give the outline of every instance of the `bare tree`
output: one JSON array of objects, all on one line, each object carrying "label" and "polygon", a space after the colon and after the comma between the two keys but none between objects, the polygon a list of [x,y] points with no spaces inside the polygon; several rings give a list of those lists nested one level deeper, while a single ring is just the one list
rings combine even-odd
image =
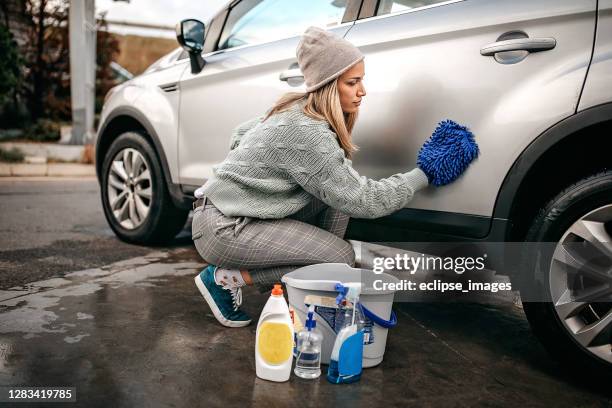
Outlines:
[{"label": "bare tree", "polygon": [[[14,106],[18,101],[26,106],[32,119],[47,118],[58,120],[71,120],[69,46],[69,2],[60,0],[0,0],[0,24],[7,26],[17,42],[22,69],[19,75],[19,86],[13,88]],[[96,98],[98,109],[104,95],[115,83],[109,64],[118,56],[119,46],[116,37],[105,30],[106,26],[104,15],[98,22],[99,30],[97,37]]]}]

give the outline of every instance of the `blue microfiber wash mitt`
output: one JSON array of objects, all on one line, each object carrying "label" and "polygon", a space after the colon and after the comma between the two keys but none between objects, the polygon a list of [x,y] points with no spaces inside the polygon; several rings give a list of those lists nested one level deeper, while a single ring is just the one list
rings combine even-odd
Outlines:
[{"label": "blue microfiber wash mitt", "polygon": [[426,174],[431,184],[438,186],[446,185],[454,181],[465,171],[468,166],[479,154],[479,149],[474,139],[474,135],[464,126],[462,126],[451,120],[448,119],[440,122],[431,136],[424,144],[419,152],[417,162],[418,167]]}]

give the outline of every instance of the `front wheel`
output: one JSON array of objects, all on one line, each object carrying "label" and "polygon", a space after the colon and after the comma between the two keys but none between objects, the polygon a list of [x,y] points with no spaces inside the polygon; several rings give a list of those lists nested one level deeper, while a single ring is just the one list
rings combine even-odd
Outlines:
[{"label": "front wheel", "polygon": [[549,202],[534,221],[525,240],[531,249],[523,258],[522,273],[528,273],[530,287],[525,290],[533,296],[524,303],[524,311],[534,332],[544,345],[560,362],[572,367],[578,377],[594,379],[612,375],[612,171],[607,171],[586,178],[566,189]]},{"label": "front wheel", "polygon": [[135,132],[125,132],[114,140],[104,158],[102,169],[101,198],[105,216],[111,228],[120,239],[130,243],[153,244],[163,243],[172,240],[185,224],[189,211],[178,209],[173,204],[166,185],[162,167],[153,148],[144,136]]}]

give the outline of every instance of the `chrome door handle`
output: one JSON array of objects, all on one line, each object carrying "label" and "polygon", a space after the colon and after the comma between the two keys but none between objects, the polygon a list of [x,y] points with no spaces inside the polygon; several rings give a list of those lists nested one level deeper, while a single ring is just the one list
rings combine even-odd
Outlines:
[{"label": "chrome door handle", "polygon": [[295,69],[291,69],[281,72],[279,79],[282,81],[287,81],[290,79],[299,78],[303,78],[303,74],[299,68]]},{"label": "chrome door handle", "polygon": [[500,41],[483,46],[480,51],[481,55],[486,56],[491,56],[499,52],[512,51],[522,51],[535,52],[549,50],[555,48],[556,44],[556,40],[553,38],[519,38],[517,39],[513,39]]}]

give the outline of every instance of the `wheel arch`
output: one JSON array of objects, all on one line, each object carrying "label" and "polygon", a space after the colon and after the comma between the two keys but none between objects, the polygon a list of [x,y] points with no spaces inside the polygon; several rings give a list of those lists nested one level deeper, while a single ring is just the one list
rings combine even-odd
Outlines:
[{"label": "wheel arch", "polygon": [[511,220],[504,236],[506,241],[521,241],[529,229],[530,222],[537,214],[538,210],[564,188],[586,176],[612,167],[612,156],[609,152],[612,144],[612,103],[606,103],[580,112],[565,119],[548,129],[528,146],[517,159],[507,174],[497,197],[493,217]]},{"label": "wheel arch", "polygon": [[124,132],[131,131],[139,132],[151,145],[162,167],[166,184],[174,205],[179,208],[185,209],[189,209],[191,204],[186,199],[179,185],[173,183],[167,159],[163,148],[159,138],[154,128],[142,113],[135,108],[124,106],[116,109],[107,116],[104,122],[100,125],[97,135],[95,151],[95,167],[97,178],[100,185],[102,181],[101,168],[106,153],[115,139]]}]

